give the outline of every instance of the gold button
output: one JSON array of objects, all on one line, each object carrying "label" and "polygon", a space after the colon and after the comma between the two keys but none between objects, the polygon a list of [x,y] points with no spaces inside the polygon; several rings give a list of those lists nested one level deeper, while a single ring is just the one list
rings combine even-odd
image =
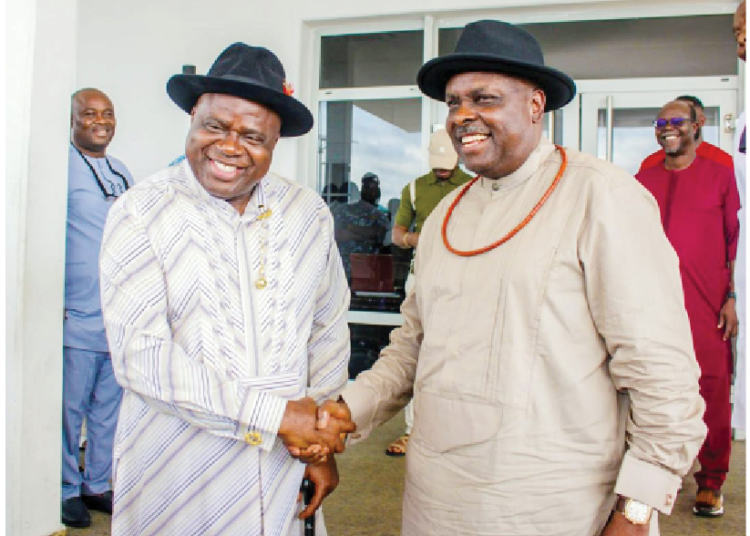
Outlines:
[{"label": "gold button", "polygon": [[262,441],[260,432],[247,432],[244,437],[246,442],[250,445],[255,446],[260,445]]}]

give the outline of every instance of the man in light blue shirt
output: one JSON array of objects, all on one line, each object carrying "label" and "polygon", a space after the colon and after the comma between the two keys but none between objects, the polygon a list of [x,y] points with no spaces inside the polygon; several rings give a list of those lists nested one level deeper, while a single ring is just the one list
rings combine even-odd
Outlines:
[{"label": "man in light blue shirt", "polygon": [[[62,479],[62,523],[72,527],[85,527],[91,524],[89,508],[110,513],[112,509],[112,494],[109,482],[111,477],[113,443],[122,391],[113,374],[101,310],[99,283],[99,256],[104,226],[109,209],[113,203],[133,182],[131,175],[120,161],[106,154],[106,149],[114,135],[116,123],[113,105],[109,98],[99,90],[87,88],[73,94],[71,105],[71,143],[69,160],[64,332]],[[87,423],[87,441],[84,472],[79,472],[79,442],[84,417]]]}]

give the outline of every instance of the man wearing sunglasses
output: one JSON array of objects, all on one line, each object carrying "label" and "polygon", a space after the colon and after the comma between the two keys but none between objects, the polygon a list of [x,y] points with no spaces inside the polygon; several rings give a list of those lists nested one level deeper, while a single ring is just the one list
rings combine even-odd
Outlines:
[{"label": "man wearing sunglasses", "polygon": [[732,169],[696,153],[696,135],[699,123],[695,108],[684,101],[673,101],[662,107],[654,123],[656,138],[666,154],[663,164],[642,170],[635,176],[653,195],[659,204],[664,231],[679,257],[686,307],[691,326],[695,353],[702,372],[700,383],[701,394],[706,402],[705,422],[708,428],[708,435],[698,455],[701,468],[695,475],[698,491],[693,511],[696,515],[712,517],[723,515],[722,485],[728,472],[731,443],[731,417],[730,394],[732,367],[731,338],[737,335],[738,330],[733,279],[734,263],[738,245],[740,200]]},{"label": "man wearing sunglasses", "polygon": [[[733,168],[733,159],[729,154],[713,144],[704,141],[702,129],[707,120],[704,110],[703,102],[695,96],[687,95],[682,95],[674,100],[687,103],[695,109],[697,121],[699,125],[695,133],[696,147],[696,154],[702,157],[716,162],[726,167]],[[642,163],[639,170],[644,170],[663,163],[665,158],[665,153],[663,149],[649,155]]]},{"label": "man wearing sunglasses", "polygon": [[[134,183],[124,163],[106,154],[115,132],[116,122],[113,104],[106,94],[96,89],[86,88],[74,93],[71,103],[71,139],[68,178],[68,201],[65,288],[62,465],[62,523],[72,527],[85,527],[91,524],[89,508],[112,514],[112,494],[109,482],[111,476],[113,444],[121,396],[121,390],[114,376],[102,316],[99,285],[99,255],[106,218],[113,201]],[[87,442],[84,473],[79,472],[79,443],[84,417],[87,424]]]}]

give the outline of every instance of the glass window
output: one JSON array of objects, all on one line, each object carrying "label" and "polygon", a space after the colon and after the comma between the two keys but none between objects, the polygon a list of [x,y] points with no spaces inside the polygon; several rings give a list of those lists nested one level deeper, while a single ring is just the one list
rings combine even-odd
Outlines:
[{"label": "glass window", "polygon": [[706,118],[706,122],[702,128],[702,136],[703,140],[717,146],[720,144],[719,107],[707,107],[704,111]]},{"label": "glass window", "polygon": [[[637,109],[613,109],[613,132],[612,145],[613,163],[633,175],[638,172],[641,162],[650,154],[660,149],[655,139],[654,127],[652,123],[660,108],[639,108]],[[606,159],[606,109],[600,109],[598,116],[598,129],[597,156],[602,159]]]},{"label": "glass window", "polygon": [[354,35],[328,36],[322,38],[321,47],[320,89],[412,85],[416,85],[416,75],[423,62],[423,30]]},{"label": "glass window", "polygon": [[352,309],[395,311],[399,308],[409,264],[409,251],[391,246],[391,230],[403,187],[421,174],[421,97],[412,99],[333,101],[321,103],[319,117],[319,188],[334,217],[337,244],[353,291]]},{"label": "glass window", "polygon": [[[538,40],[543,50],[546,64],[561,70],[575,79],[608,79],[615,78],[731,75],[737,73],[736,45],[731,31],[732,15],[708,15],[703,16],[584,21],[520,25]],[[439,31],[439,56],[453,51],[462,28],[448,28]]]},{"label": "glass window", "polygon": [[[548,112],[545,116],[543,124],[543,136],[555,144],[562,145],[563,129],[563,115],[562,110],[558,109],[553,112]],[[552,131],[550,135],[550,126]]]},{"label": "glass window", "polygon": [[373,325],[361,324],[349,324],[351,343],[351,356],[349,364],[349,378],[354,379],[362,372],[370,369],[375,362],[379,357],[381,350],[388,345],[390,333],[394,328],[394,326]]}]

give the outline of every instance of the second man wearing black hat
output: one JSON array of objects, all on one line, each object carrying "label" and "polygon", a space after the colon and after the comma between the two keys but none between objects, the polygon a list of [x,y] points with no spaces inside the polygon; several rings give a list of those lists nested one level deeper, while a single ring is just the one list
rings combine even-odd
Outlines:
[{"label": "second man wearing black hat", "polygon": [[[553,146],[542,136],[543,114],[565,105],[576,92],[571,78],[544,65],[541,50],[530,33],[494,20],[467,25],[454,53],[429,61],[417,78],[423,92],[449,106],[446,128],[461,159],[478,178],[444,198],[423,227],[416,259],[414,289],[402,304],[403,326],[393,332],[377,363],[346,388],[342,396],[363,436],[399,411],[413,394],[416,418],[407,453],[402,536],[544,535],[549,536],[644,536],[657,529],[654,509],[668,514],[705,434],[697,369],[681,287],[677,257],[664,236],[655,200],[628,174],[606,162],[578,152]],[[322,407],[344,406],[331,401]]]}]

